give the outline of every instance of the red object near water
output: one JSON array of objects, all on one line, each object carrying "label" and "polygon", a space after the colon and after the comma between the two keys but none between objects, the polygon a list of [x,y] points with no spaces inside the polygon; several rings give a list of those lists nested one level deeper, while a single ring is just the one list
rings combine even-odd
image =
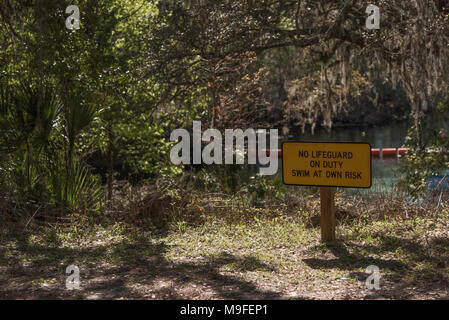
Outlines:
[{"label": "red object near water", "polygon": [[265,152],[266,152],[266,156],[269,157],[270,157],[271,153],[277,154],[278,159],[279,158],[282,158],[282,150],[280,149],[266,149]]},{"label": "red object near water", "polygon": [[380,149],[371,149],[371,153],[372,157],[379,157],[380,155]]},{"label": "red object near water", "polygon": [[386,148],[382,149],[383,158],[384,157],[396,157],[397,153],[397,149],[395,148]]},{"label": "red object near water", "polygon": [[[385,148],[381,149],[377,148],[372,148],[371,150],[371,154],[373,158],[387,157],[387,158],[391,157],[395,157],[404,155],[408,150],[407,148]],[[278,158],[282,158],[282,149],[264,149],[266,150],[262,150],[266,153],[266,155],[268,158],[271,154],[273,152],[277,154]]]},{"label": "red object near water", "polygon": [[385,148],[381,149],[377,148],[373,148],[372,150],[371,148],[371,154],[373,158],[388,157],[395,157],[404,155],[408,150],[407,148]]},{"label": "red object near water", "polygon": [[[282,150],[280,149],[261,149],[262,153],[265,153],[267,157],[270,157],[271,153],[277,154],[278,159],[279,158],[282,158]],[[257,151],[254,149],[250,149],[249,151],[248,149],[248,154],[252,156],[258,156]]]}]

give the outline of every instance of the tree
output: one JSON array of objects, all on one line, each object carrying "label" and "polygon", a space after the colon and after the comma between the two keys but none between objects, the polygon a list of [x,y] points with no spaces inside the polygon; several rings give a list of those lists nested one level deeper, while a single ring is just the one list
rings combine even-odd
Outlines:
[{"label": "tree", "polygon": [[[381,73],[385,77],[389,77],[393,82],[400,81],[406,90],[416,120],[426,107],[435,105],[433,97],[438,98],[447,86],[447,47],[443,44],[448,42],[447,17],[441,15],[442,6],[440,1],[415,0],[410,3],[392,1],[379,3],[382,19],[381,30],[369,30],[365,28],[367,1],[305,1],[284,0],[280,1],[226,1],[218,3],[211,1],[195,2],[188,7],[178,2],[162,13],[151,37],[155,73],[163,76],[160,81],[174,85],[182,83],[192,85],[199,81],[199,77],[190,77],[192,70],[202,69],[204,62],[250,51],[260,53],[274,48],[295,47],[299,56],[317,69],[317,88],[321,93],[314,96],[320,100],[310,104],[322,106],[311,121],[315,121],[324,114],[324,125],[329,127],[333,124],[329,116],[340,111],[352,86],[352,68],[364,66],[368,82]],[[336,90],[332,87],[337,82],[341,84],[343,90]]]}]

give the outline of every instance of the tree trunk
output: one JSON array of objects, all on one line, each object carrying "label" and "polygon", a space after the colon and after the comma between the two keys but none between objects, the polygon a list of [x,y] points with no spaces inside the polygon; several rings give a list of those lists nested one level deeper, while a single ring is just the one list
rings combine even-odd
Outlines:
[{"label": "tree trunk", "polygon": [[421,109],[421,103],[419,98],[418,101],[412,105],[412,110],[414,123],[414,127],[416,140],[416,153],[420,153],[424,150],[422,135],[423,134],[421,126],[421,116],[422,118]]},{"label": "tree trunk", "polygon": [[108,194],[108,198],[106,198],[110,201],[112,200],[113,192],[113,142],[112,125],[108,123],[107,129],[108,139],[107,160],[107,166],[108,174],[107,182]]}]

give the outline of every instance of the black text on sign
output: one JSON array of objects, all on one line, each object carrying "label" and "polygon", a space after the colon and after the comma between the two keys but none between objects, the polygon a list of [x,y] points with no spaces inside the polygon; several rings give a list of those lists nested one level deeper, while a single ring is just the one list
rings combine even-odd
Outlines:
[{"label": "black text on sign", "polygon": [[284,142],[282,148],[283,160],[283,179],[285,184],[292,185],[317,186],[341,187],[364,188],[370,188],[372,183],[371,160],[371,146],[366,143],[346,143]]}]

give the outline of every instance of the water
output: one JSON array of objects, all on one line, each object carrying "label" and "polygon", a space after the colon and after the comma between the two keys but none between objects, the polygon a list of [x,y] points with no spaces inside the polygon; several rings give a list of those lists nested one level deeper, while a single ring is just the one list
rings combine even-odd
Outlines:
[{"label": "water", "polygon": [[[372,148],[397,148],[404,147],[406,137],[411,126],[407,120],[402,122],[392,122],[383,126],[349,127],[334,127],[331,132],[321,129],[315,131],[314,135],[309,131],[302,133],[300,128],[291,128],[289,137],[282,138],[279,145],[284,141],[327,142],[356,142],[369,143]],[[372,187],[369,189],[357,189],[345,188],[346,194],[367,194],[387,192],[396,185],[401,176],[399,169],[400,159],[394,158],[385,158],[381,160],[374,158],[372,160]],[[449,130],[449,121],[441,119],[441,117],[429,117],[428,121],[429,127],[437,129],[445,129],[447,135]],[[248,165],[241,172],[243,180],[247,180],[252,176],[258,172],[258,165]],[[274,178],[282,182],[282,161],[280,161],[277,175]]]},{"label": "water", "polygon": [[334,127],[330,133],[325,130],[317,130],[313,136],[309,130],[302,134],[300,128],[291,130],[291,140],[322,142],[360,142],[369,143],[372,148],[398,148],[404,145],[406,135],[410,125],[406,122],[399,122],[376,127]]},{"label": "water", "polygon": [[[388,124],[384,126],[370,127],[339,127],[333,128],[331,132],[324,130],[317,130],[314,135],[307,131],[303,133],[298,129],[291,131],[292,136],[288,140],[323,142],[358,142],[369,143],[372,148],[396,148],[403,147],[408,132],[409,126],[408,122],[398,122]],[[399,168],[399,159],[387,159],[381,160],[377,159],[373,159],[372,164],[372,178],[373,180],[372,187],[369,192],[377,191],[378,192],[387,191],[392,188],[400,177]],[[348,194],[368,192],[365,190],[346,188],[345,189]]]},{"label": "water", "polygon": [[[404,146],[405,141],[410,125],[408,121],[398,122],[389,123],[383,126],[369,127],[334,127],[331,132],[321,129],[316,131],[314,135],[309,131],[302,133],[300,128],[294,128],[289,131],[291,135],[287,140],[322,142],[358,142],[369,143],[372,148],[399,148]],[[387,158],[382,160],[376,159],[372,159],[372,177],[373,181],[372,188],[368,190],[354,189],[346,189],[347,193],[362,192],[381,192],[390,190],[401,177],[399,170],[399,164],[400,160],[395,158]],[[437,129],[444,128],[447,132],[449,128],[449,121],[441,119],[441,117],[429,117],[427,121],[429,126]]]}]

